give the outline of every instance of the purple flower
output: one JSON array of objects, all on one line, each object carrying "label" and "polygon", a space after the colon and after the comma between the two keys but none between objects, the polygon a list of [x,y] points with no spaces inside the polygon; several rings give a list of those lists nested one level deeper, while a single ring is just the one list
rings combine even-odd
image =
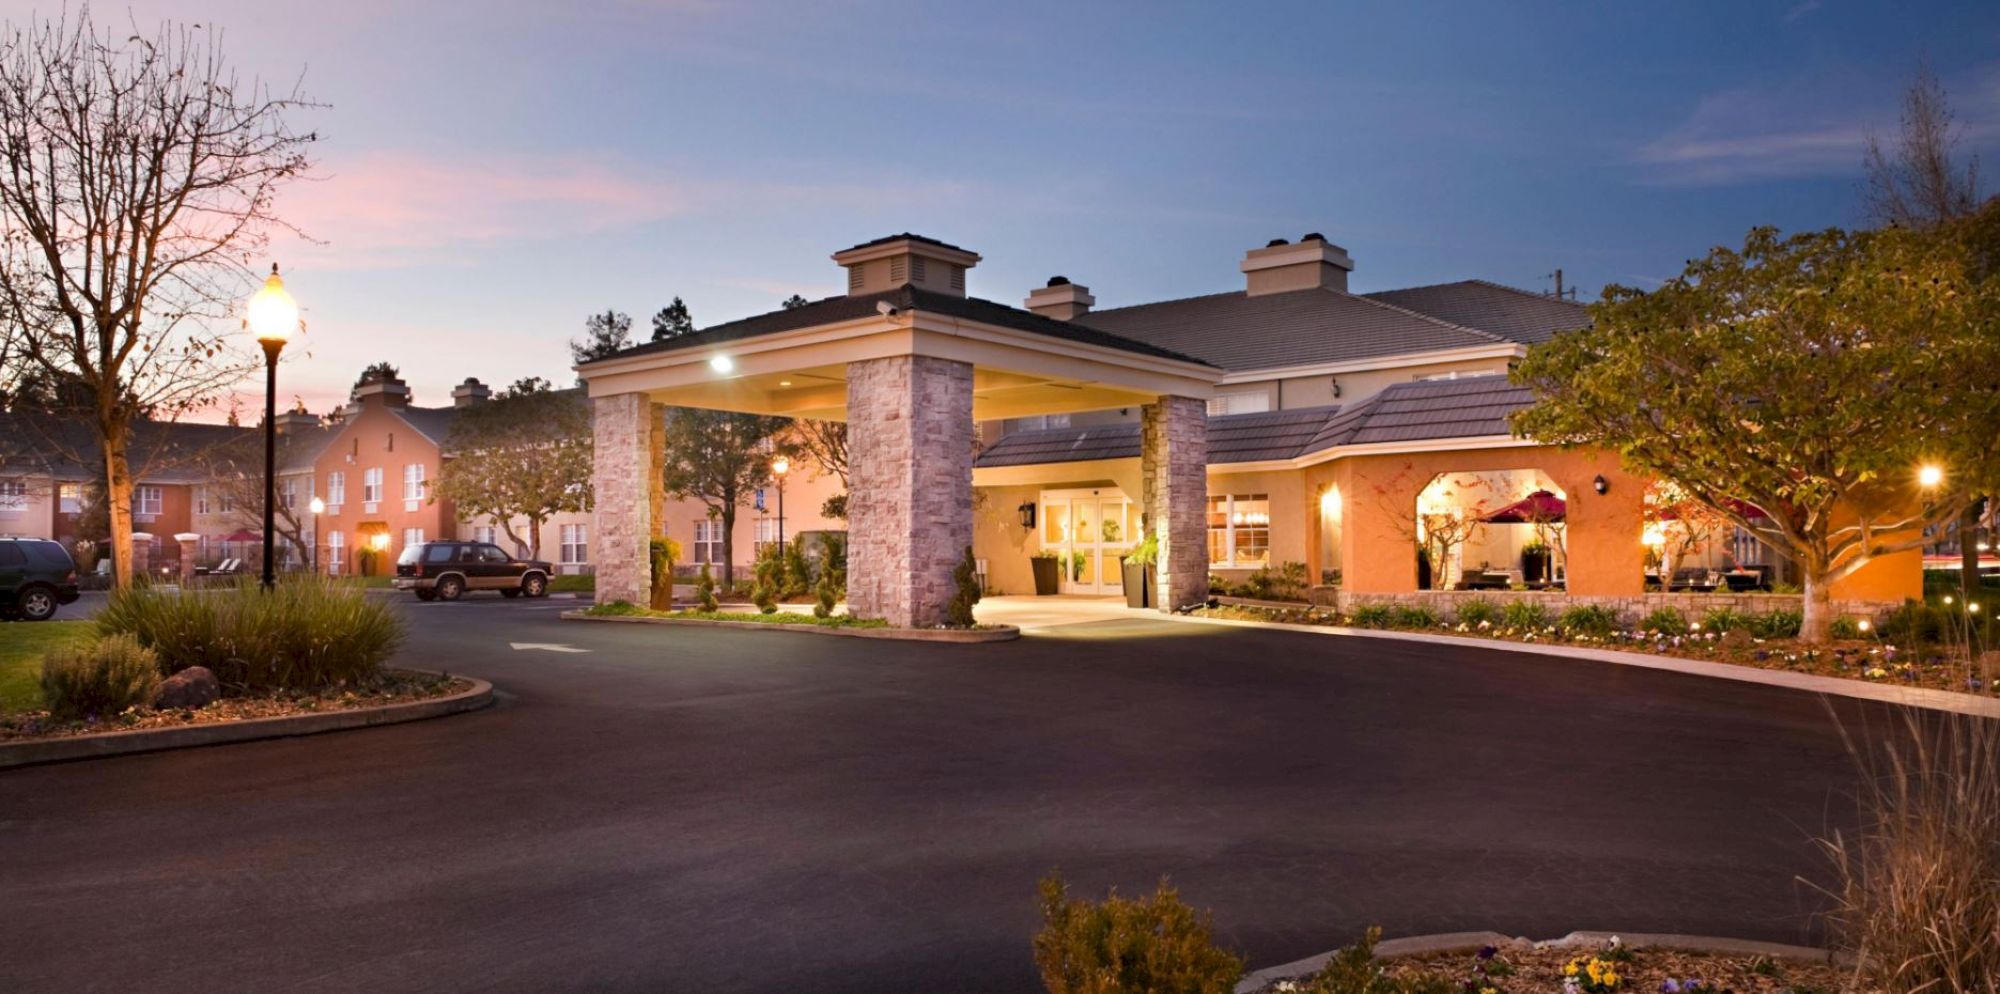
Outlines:
[{"label": "purple flower", "polygon": [[1496,956],[1498,951],[1497,947],[1491,945],[1487,945],[1480,948],[1477,954],[1478,960],[1489,960]]},{"label": "purple flower", "polygon": [[1679,982],[1673,979],[1669,978],[1662,983],[1661,990],[1664,994],[1681,994],[1682,988]]}]

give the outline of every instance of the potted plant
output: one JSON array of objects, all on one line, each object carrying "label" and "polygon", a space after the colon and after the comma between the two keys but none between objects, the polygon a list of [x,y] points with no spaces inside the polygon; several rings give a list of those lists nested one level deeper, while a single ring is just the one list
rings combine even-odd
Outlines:
[{"label": "potted plant", "polygon": [[1544,541],[1532,540],[1522,547],[1522,569],[1523,581],[1527,584],[1532,585],[1544,582],[1548,579],[1551,556],[1550,548]]},{"label": "potted plant", "polygon": [[1430,551],[1427,547],[1420,546],[1417,550],[1417,586],[1420,590],[1431,589],[1433,574]]},{"label": "potted plant", "polygon": [[1057,551],[1050,549],[1041,549],[1031,555],[1031,564],[1036,596],[1047,596],[1057,594],[1060,588],[1060,571],[1062,567]]},{"label": "potted plant", "polygon": [[1128,607],[1137,608],[1153,606],[1154,567],[1158,556],[1158,541],[1156,535],[1148,534],[1130,550],[1121,562],[1122,583]]}]

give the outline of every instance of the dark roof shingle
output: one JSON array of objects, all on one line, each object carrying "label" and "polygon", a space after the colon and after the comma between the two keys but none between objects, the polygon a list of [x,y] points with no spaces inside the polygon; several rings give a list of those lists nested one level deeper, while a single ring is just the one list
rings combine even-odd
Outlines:
[{"label": "dark roof shingle", "polygon": [[1369,293],[1367,297],[1463,326],[1480,329],[1523,344],[1540,344],[1559,332],[1578,329],[1589,325],[1588,311],[1583,305],[1481,280],[1466,280],[1457,282]]},{"label": "dark roof shingle", "polygon": [[1326,289],[1309,289],[1253,296],[1240,291],[1089,312],[1075,319],[1077,323],[1193,356],[1228,370],[1266,369],[1365,360],[1398,355],[1502,344],[1508,340],[1498,335],[1458,325],[1379,300]]},{"label": "dark roof shingle", "polygon": [[[1217,416],[1208,418],[1208,463],[1215,464],[1288,459],[1300,454],[1339,410],[1337,405],[1248,414]],[[974,466],[987,468],[1060,462],[1131,458],[1141,455],[1140,423],[1129,422],[1017,432],[1004,436],[980,454]]]},{"label": "dark roof shingle", "polygon": [[1329,420],[1303,451],[1316,452],[1335,446],[1356,445],[1512,434],[1508,418],[1515,411],[1533,404],[1532,390],[1513,385],[1506,376],[1491,375],[1395,384],[1353,405]]}]

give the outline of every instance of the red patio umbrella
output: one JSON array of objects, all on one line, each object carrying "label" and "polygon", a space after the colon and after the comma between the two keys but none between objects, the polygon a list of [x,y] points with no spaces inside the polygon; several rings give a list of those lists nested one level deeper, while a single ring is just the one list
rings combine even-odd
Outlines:
[{"label": "red patio umbrella", "polygon": [[261,540],[261,532],[252,531],[247,529],[242,529],[223,537],[220,541],[229,542],[249,542]]},{"label": "red patio umbrella", "polygon": [[1486,523],[1501,523],[1512,524],[1562,521],[1566,512],[1566,501],[1549,490],[1538,490],[1493,512],[1482,519]]}]

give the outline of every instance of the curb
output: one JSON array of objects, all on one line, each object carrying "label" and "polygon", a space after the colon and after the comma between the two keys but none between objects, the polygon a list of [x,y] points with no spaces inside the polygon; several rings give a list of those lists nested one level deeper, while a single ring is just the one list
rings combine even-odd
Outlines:
[{"label": "curb", "polygon": [[1020,629],[1014,626],[998,626],[993,628],[972,630],[956,629],[850,628],[803,624],[722,621],[709,619],[632,616],[593,616],[580,611],[565,611],[559,617],[565,621],[614,622],[693,627],[708,627],[760,631],[779,631],[834,636],[936,643],[971,644],[1011,641],[1020,638]]},{"label": "curb", "polygon": [[[1426,955],[1474,952],[1485,946],[1506,947],[1517,944],[1530,944],[1536,948],[1601,948],[1616,936],[1624,945],[1637,949],[1660,949],[1717,955],[1748,955],[1818,965],[1841,962],[1837,955],[1825,949],[1752,940],[1659,933],[1619,933],[1599,931],[1573,931],[1559,938],[1539,941],[1507,936],[1498,932],[1483,931],[1434,934],[1383,940],[1376,945],[1376,959],[1392,959]],[[1234,988],[1235,994],[1253,994],[1280,980],[1295,979],[1317,972],[1337,951],[1330,951],[1248,973]]]},{"label": "curb", "polygon": [[472,683],[471,688],[449,696],[395,704],[302,715],[265,717],[231,722],[89,734],[49,740],[0,745],[0,769],[275,738],[292,737],[422,720],[481,709],[493,704],[493,687],[488,681],[461,676]]},{"label": "curb", "polygon": [[1982,717],[2000,718],[2000,700],[1941,690],[1870,683],[1848,679],[1625,651],[1413,632],[1198,617],[1161,614],[1163,620],[1185,623],[1280,630],[1313,634],[1399,640],[1585,660],[1666,671]]}]

